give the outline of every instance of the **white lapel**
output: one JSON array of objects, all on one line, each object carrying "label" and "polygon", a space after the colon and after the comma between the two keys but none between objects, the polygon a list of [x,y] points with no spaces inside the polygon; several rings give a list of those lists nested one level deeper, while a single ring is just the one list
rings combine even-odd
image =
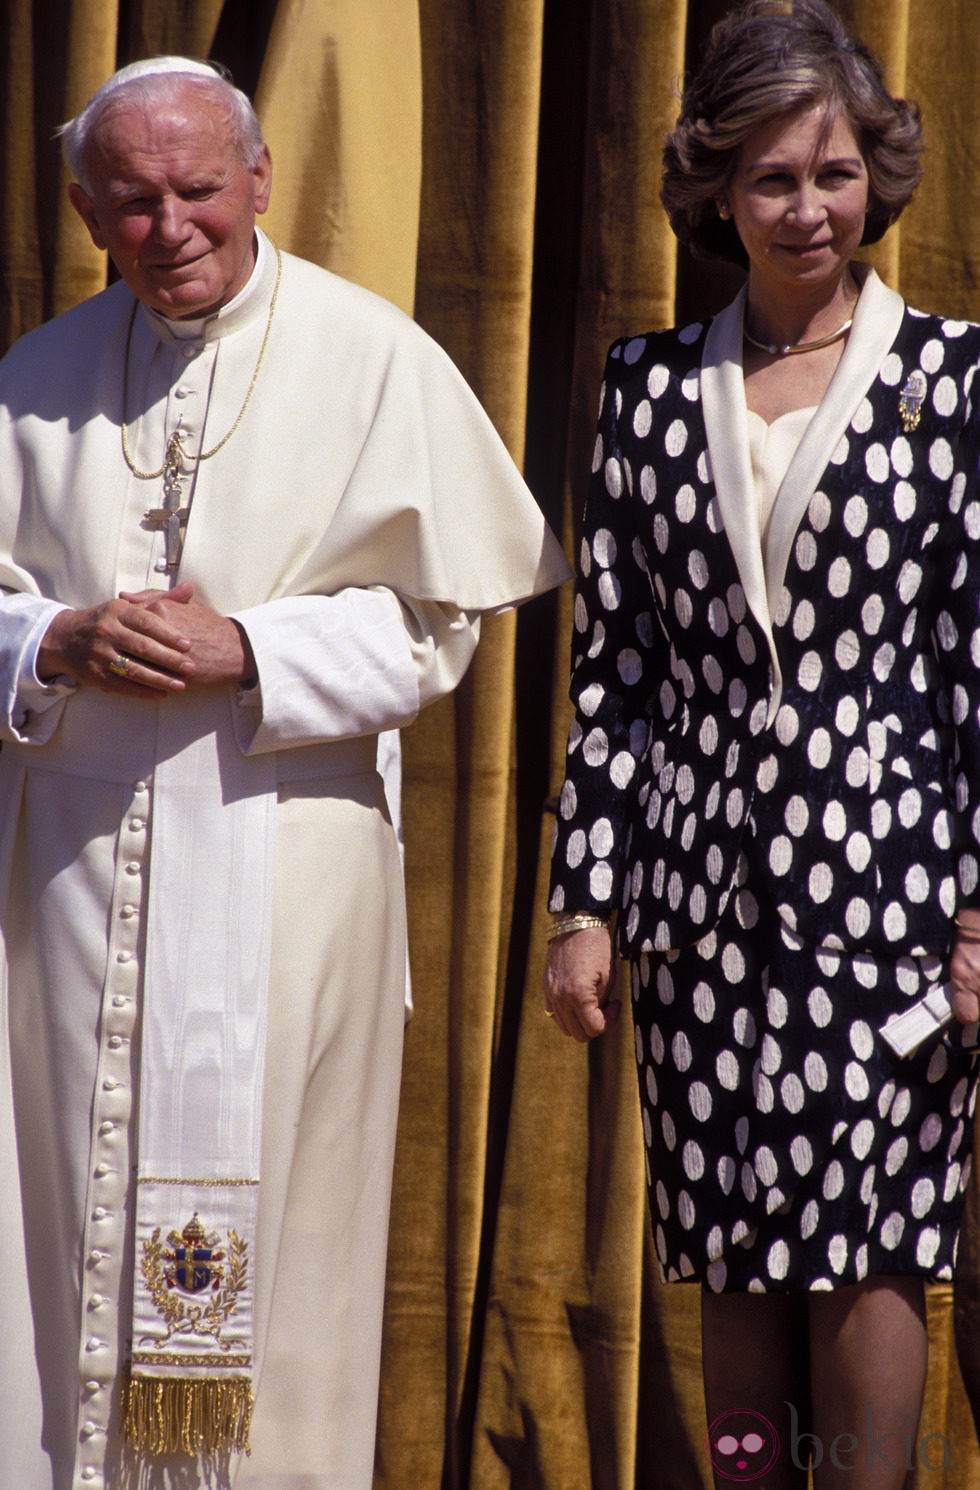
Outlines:
[{"label": "white lapel", "polygon": [[706,334],[701,373],[701,397],[712,475],[724,527],[749,608],[767,637],[778,689],[779,669],[773,635],[763,560],[757,494],[751,465],[742,361],[742,326],[747,289],[743,287],[733,302],[713,319]]},{"label": "white lapel", "polygon": [[882,282],[873,270],[854,265],[857,275],[866,274],[846,348],[826,392],[804,434],[777,493],[768,530],[765,559],[769,608],[774,611],[781,593],[787,564],[797,531],[808,504],[833,453],[880,368],[899,331],[905,308],[902,298]]},{"label": "white lapel", "polygon": [[773,719],[780,700],[782,679],[772,628],[772,616],[781,594],[787,563],[800,521],[831,456],[880,367],[899,330],[904,311],[902,298],[882,283],[873,270],[857,264],[855,272],[864,282],[844,354],[782,481],[772,511],[763,561],[757,497],[750,459],[742,359],[742,333],[746,288],[712,321],[705,340],[701,381],[702,403],[712,474],[725,529],[749,606],[769,643],[774,677],[769,719]]}]

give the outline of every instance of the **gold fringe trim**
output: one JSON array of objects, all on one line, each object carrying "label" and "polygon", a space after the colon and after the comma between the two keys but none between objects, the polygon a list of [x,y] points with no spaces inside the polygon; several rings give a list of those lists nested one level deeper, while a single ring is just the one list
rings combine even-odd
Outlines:
[{"label": "gold fringe trim", "polygon": [[151,1456],[179,1452],[192,1454],[240,1451],[250,1455],[249,1437],[254,1399],[249,1379],[212,1380],[131,1376],[125,1389],[123,1430],[125,1438],[138,1451]]}]

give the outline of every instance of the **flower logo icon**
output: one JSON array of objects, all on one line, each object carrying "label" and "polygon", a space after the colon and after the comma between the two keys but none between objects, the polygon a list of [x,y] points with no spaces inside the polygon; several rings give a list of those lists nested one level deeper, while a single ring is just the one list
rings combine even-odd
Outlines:
[{"label": "flower logo icon", "polygon": [[774,1425],[763,1414],[747,1409],[731,1409],[717,1416],[709,1428],[707,1446],[712,1465],[719,1476],[735,1483],[747,1483],[757,1479],[771,1469],[779,1456],[780,1444]]}]

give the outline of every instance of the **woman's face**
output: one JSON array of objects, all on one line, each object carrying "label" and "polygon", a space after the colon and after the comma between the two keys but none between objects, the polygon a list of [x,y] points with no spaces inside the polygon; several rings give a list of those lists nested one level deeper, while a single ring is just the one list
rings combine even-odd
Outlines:
[{"label": "woman's face", "polygon": [[750,283],[782,298],[801,298],[819,288],[839,283],[863,235],[869,190],[867,170],[854,129],[845,114],[839,113],[828,129],[826,105],[818,105],[784,116],[761,127],[748,138],[740,151],[726,199],[750,263]]}]

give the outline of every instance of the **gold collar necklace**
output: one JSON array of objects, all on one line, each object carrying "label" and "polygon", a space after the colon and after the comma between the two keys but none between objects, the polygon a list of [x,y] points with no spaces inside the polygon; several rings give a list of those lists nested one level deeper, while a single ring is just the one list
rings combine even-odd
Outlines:
[{"label": "gold collar necklace", "polygon": [[793,344],[768,344],[754,338],[743,324],[743,336],[750,344],[772,356],[783,356],[800,354],[821,348],[831,344],[844,336],[851,327],[853,318],[849,318],[841,326],[831,333],[815,340]]},{"label": "gold collar necklace", "polygon": [[183,449],[179,428],[169,438],[163,463],[156,471],[144,471],[136,466],[129,445],[126,417],[128,402],[129,370],[131,343],[139,301],[135,301],[129,323],[124,357],[121,441],[124,458],[130,471],[140,480],[156,480],[176,468],[174,463],[186,458],[198,462],[209,459],[219,452],[235,433],[242,421],[254,391],[267,349],[278,297],[282,270],[282,256],[277,246],[273,245],[277,262],[276,275],[264,335],[250,383],[237,416],[223,437],[208,450],[192,457]]}]

